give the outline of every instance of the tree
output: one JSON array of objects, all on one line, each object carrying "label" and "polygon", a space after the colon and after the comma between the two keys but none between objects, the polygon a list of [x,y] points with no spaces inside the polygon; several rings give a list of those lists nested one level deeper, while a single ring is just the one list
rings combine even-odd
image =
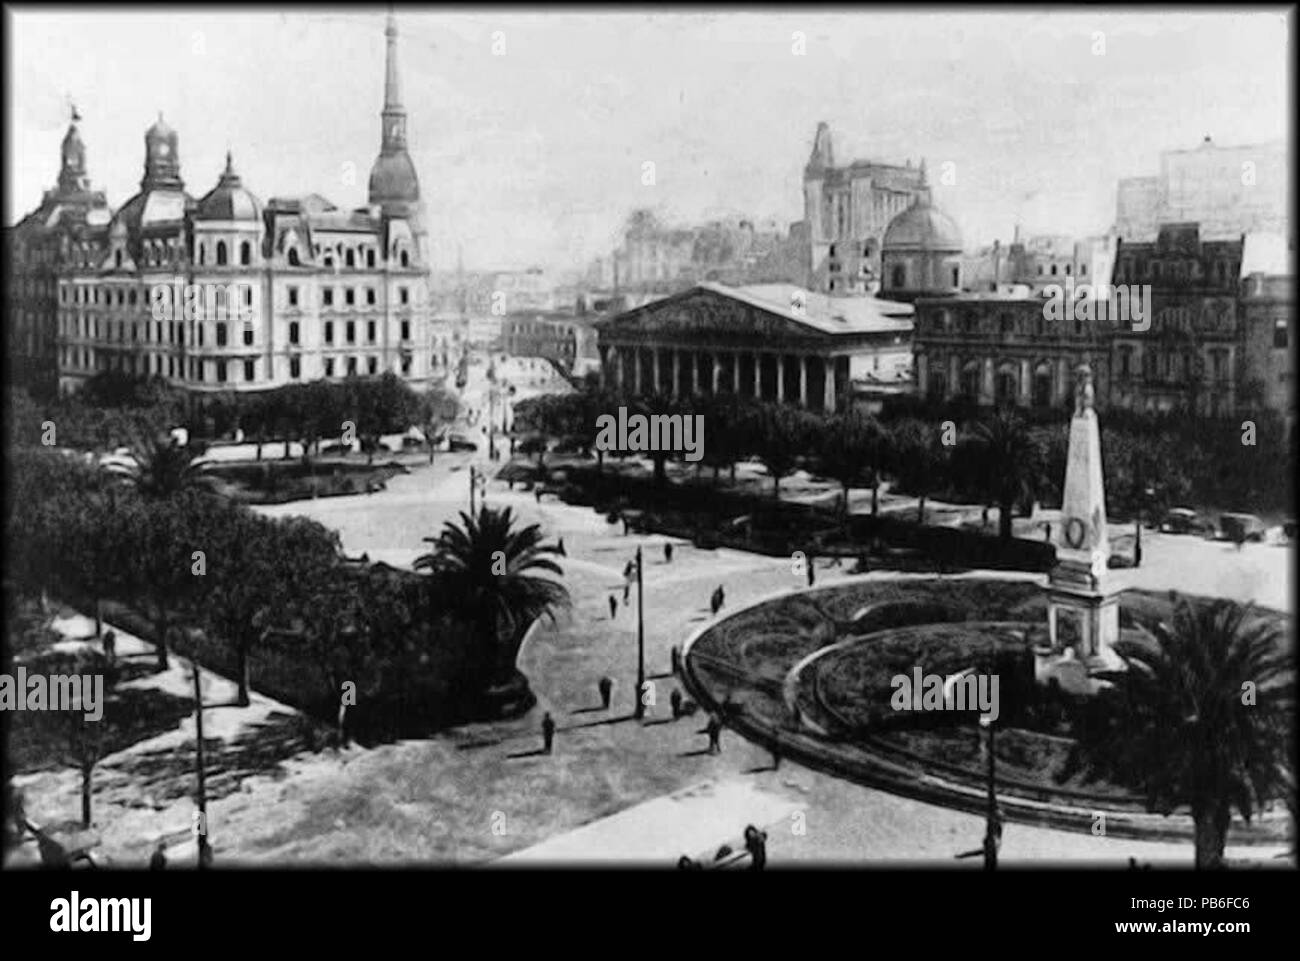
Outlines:
[{"label": "tree", "polygon": [[[878,460],[880,429],[875,419],[864,415],[854,408],[828,419],[819,436],[819,458],[823,472],[841,483],[843,488],[843,511],[847,515],[850,487],[869,471],[874,476]],[[873,493],[873,513],[877,499]]]},{"label": "tree", "polygon": [[906,490],[918,496],[917,524],[924,524],[926,496],[939,485],[950,450],[942,442],[942,438],[927,422],[910,417],[898,423],[893,431],[891,464],[892,472]]},{"label": "tree", "polygon": [[1294,709],[1294,675],[1279,622],[1226,599],[1194,602],[1182,597],[1176,601],[1171,624],[1161,623],[1154,628],[1154,643],[1122,641],[1115,646],[1127,669],[1100,675],[1113,685],[1091,700],[1078,726],[1078,739],[1058,777],[1061,782],[1081,773],[1086,780],[1104,780],[1142,792],[1149,810],[1167,815],[1187,805],[1195,822],[1196,867],[1221,868],[1227,831],[1234,808],[1247,820],[1285,786],[1280,774],[1290,767],[1287,745]]},{"label": "tree", "polygon": [[430,572],[431,605],[447,605],[476,629],[476,633],[488,651],[489,683],[504,683],[515,673],[514,662],[525,631],[539,616],[553,616],[556,609],[569,603],[569,593],[561,582],[545,574],[563,577],[563,570],[551,557],[557,553],[556,546],[543,545],[541,526],[536,524],[515,530],[512,509],[497,510],[483,506],[475,518],[461,511],[459,524],[447,522],[438,538],[424,538],[434,549],[416,559],[414,569]]},{"label": "tree", "polygon": [[434,455],[437,439],[446,426],[453,423],[458,413],[459,404],[455,397],[439,385],[434,385],[420,397],[418,419],[428,445],[429,463],[434,464]]},{"label": "tree", "polygon": [[211,464],[201,459],[207,448],[199,441],[183,447],[173,438],[156,435],[145,435],[138,438],[132,446],[130,464],[115,462],[103,468],[110,474],[133,486],[145,497],[153,499],[164,498],[188,489],[214,490],[216,481],[210,472]]},{"label": "tree", "polygon": [[976,477],[986,499],[995,502],[999,508],[999,537],[1008,541],[1012,535],[1012,512],[1015,504],[1027,499],[1032,500],[1038,490],[1044,470],[1044,453],[1022,418],[1009,408],[1002,408],[975,424],[973,434]]},{"label": "tree", "polygon": [[808,416],[795,408],[779,403],[769,403],[762,407],[757,418],[757,455],[774,480],[774,497],[780,501],[780,480],[794,471],[798,464],[799,455],[805,444],[811,424]]}]

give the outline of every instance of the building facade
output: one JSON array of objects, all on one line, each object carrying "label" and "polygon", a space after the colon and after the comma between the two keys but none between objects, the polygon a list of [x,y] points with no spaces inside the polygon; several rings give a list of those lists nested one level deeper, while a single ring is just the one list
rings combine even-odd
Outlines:
[{"label": "building facade", "polygon": [[1120,179],[1117,192],[1116,232],[1127,241],[1153,242],[1161,224],[1198,222],[1203,237],[1217,239],[1254,232],[1275,233],[1291,237],[1288,169],[1284,144],[1276,143],[1235,146],[1218,146],[1207,136],[1198,147],[1161,152],[1159,175]]},{"label": "building facade", "polygon": [[430,322],[428,246],[418,180],[407,149],[405,109],[401,101],[396,54],[398,29],[390,15],[386,29],[387,57],[380,151],[370,174],[368,206],[343,212],[318,195],[261,202],[242,182],[230,154],[215,186],[199,199],[187,192],[181,176],[179,135],[161,117],[145,134],[144,176],[138,193],[107,218],[101,195],[89,191],[75,118],[65,142],[58,188],[9,234],[16,275],[40,277],[47,306],[36,322],[44,334],[30,338],[28,324],[13,329],[36,350],[53,348],[59,389],[73,391],[96,372],[110,370],[157,376],[191,392],[259,390],[307,380],[393,372],[416,384],[429,381],[441,366]]},{"label": "building facade", "polygon": [[922,198],[929,199],[929,188],[925,182],[924,162],[918,167],[892,165],[865,160],[836,166],[829,124],[818,124],[811,155],[804,171],[804,211],[803,232],[807,240],[807,277],[804,283],[813,291],[834,294],[862,294],[872,292],[881,280],[880,252],[885,230],[894,218]]},{"label": "building facade", "polygon": [[571,372],[580,372],[599,363],[597,336],[592,318],[557,312],[524,312],[509,315],[502,321],[502,345],[506,353],[514,357],[541,358],[553,361],[565,370]]},{"label": "building facade", "polygon": [[680,294],[664,298],[596,323],[603,383],[635,395],[662,394],[676,397],[728,395],[794,404],[827,414],[843,408],[851,395],[855,376],[870,369],[884,378],[910,368],[911,305],[870,298],[833,298],[789,285],[757,285],[737,288],[706,282]]}]

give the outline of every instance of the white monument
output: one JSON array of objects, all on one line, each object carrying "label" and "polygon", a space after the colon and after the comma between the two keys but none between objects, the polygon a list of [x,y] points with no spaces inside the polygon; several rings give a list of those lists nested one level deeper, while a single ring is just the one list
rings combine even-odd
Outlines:
[{"label": "white monument", "polygon": [[1093,404],[1092,374],[1087,363],[1076,368],[1075,409],[1070,425],[1067,465],[1060,522],[1056,534],[1057,559],[1047,586],[1049,645],[1035,648],[1035,677],[1040,684],[1049,684],[1054,678],[1064,690],[1084,694],[1094,693],[1104,684],[1093,676],[1101,671],[1124,669],[1124,662],[1113,649],[1119,638],[1118,598],[1108,587],[1109,550],[1099,427]]}]

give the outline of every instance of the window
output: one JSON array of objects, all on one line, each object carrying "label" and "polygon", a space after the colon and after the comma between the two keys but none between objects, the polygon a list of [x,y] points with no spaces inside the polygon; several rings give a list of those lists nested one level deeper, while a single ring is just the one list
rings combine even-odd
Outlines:
[{"label": "window", "polygon": [[137,294],[136,290],[132,289],[129,293],[129,304],[134,307],[137,303]]},{"label": "window", "polygon": [[334,292],[332,288],[324,288],[322,291],[322,304],[327,307],[332,306],[334,302]]},{"label": "window", "polygon": [[163,339],[162,330],[162,321],[157,321],[155,325],[156,342],[161,343]]},{"label": "window", "polygon": [[367,369],[369,374],[373,375],[377,373],[378,362],[376,357],[371,356],[367,358]]},{"label": "window", "polygon": [[402,250],[400,256],[400,265],[404,268],[409,266],[409,256],[407,250]]},{"label": "window", "polygon": [[1057,275],[1058,270],[1057,266],[1054,262],[1050,267],[1050,274],[1053,276]]},{"label": "window", "polygon": [[351,288],[347,288],[345,291],[345,304],[352,307],[355,303],[355,291]]},{"label": "window", "polygon": [[906,284],[906,271],[904,265],[896,265],[892,268],[891,279],[891,285],[893,288],[900,289],[904,288]]},{"label": "window", "polygon": [[219,266],[224,266],[227,262],[227,249],[224,241],[218,241],[216,248],[216,264]]},{"label": "window", "polygon": [[1079,272],[1081,276],[1087,276],[1088,272],[1088,268],[1086,263],[1080,265],[1080,269]]},{"label": "window", "polygon": [[372,288],[366,288],[366,304],[372,306],[376,304],[376,291]]},{"label": "window", "polygon": [[1067,276],[1071,275],[1072,269],[1072,264],[1066,264],[1064,268],[1064,272]]},{"label": "window", "polygon": [[403,376],[409,375],[411,371],[411,360],[408,356],[401,359],[401,372]]},{"label": "window", "polygon": [[1015,324],[1013,316],[1009,313],[1004,312],[1000,316],[1000,327],[1002,335],[1010,335],[1015,333]]},{"label": "window", "polygon": [[139,338],[138,324],[134,323],[131,326],[131,338],[132,342],[137,342]]},{"label": "window", "polygon": [[369,321],[367,324],[367,341],[370,343],[374,343],[376,338],[376,325],[374,321]]},{"label": "window", "polygon": [[353,357],[347,357],[347,374],[350,376],[355,376],[357,372],[357,358]]},{"label": "window", "polygon": [[1287,320],[1278,317],[1275,321],[1273,345],[1275,349],[1284,349],[1288,347],[1289,343]]},{"label": "window", "polygon": [[351,268],[355,267],[355,255],[353,250],[350,249],[346,251],[345,260],[346,267]]},{"label": "window", "polygon": [[405,305],[409,303],[409,290],[405,287],[400,287],[398,290],[400,304]]},{"label": "window", "polygon": [[405,320],[401,322],[401,341],[407,341],[410,339],[410,322]]},{"label": "window", "polygon": [[290,248],[287,255],[288,264],[295,267],[300,265],[300,261],[298,252],[296,248]]},{"label": "window", "polygon": [[952,287],[959,287],[959,280],[960,272],[959,267],[954,266],[952,269]]},{"label": "window", "polygon": [[346,332],[346,342],[350,344],[355,343],[356,335],[355,326],[355,322],[351,321],[347,321],[345,330]]},{"label": "window", "polygon": [[288,305],[291,307],[298,307],[298,288],[291,285],[288,289]]},{"label": "window", "polygon": [[216,324],[216,346],[223,347],[227,345],[227,324],[220,322]]},{"label": "window", "polygon": [[374,268],[376,264],[376,252],[372,249],[368,249],[366,252],[366,257],[367,267]]},{"label": "window", "polygon": [[247,382],[251,382],[255,380],[255,360],[249,359],[244,361],[244,380]]},{"label": "window", "polygon": [[334,375],[335,362],[333,358],[326,358],[324,361],[324,377],[333,377]]},{"label": "window", "polygon": [[289,323],[289,340],[290,344],[297,345],[299,342],[299,336],[300,330],[298,322],[294,321]]},{"label": "window", "polygon": [[254,341],[254,329],[250,326],[246,326],[243,331],[243,344],[246,346],[252,346]]},{"label": "window", "polygon": [[334,340],[334,323],[331,321],[326,321],[324,327],[324,339],[327,344],[332,344]]},{"label": "window", "polygon": [[227,367],[226,362],[223,360],[216,363],[216,378],[218,382],[224,383],[227,379]]},{"label": "window", "polygon": [[301,375],[301,362],[299,357],[294,356],[290,358],[289,370],[291,379],[298,379]]},{"label": "window", "polygon": [[202,265],[206,263],[206,245],[201,243],[199,245],[199,264]]},{"label": "window", "polygon": [[251,285],[241,285],[241,299],[244,307],[251,307],[252,303],[252,289]]},{"label": "window", "polygon": [[832,243],[829,247],[828,254],[830,258],[835,258],[837,255],[837,245]]}]

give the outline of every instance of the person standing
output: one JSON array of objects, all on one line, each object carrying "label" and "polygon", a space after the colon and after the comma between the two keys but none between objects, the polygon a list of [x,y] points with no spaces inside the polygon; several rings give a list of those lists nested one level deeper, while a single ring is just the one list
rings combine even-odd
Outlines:
[{"label": "person standing", "polygon": [[673,546],[671,542],[665,542],[664,547],[664,553],[665,563],[671,563],[673,555]]},{"label": "person standing", "polygon": [[610,611],[610,618],[611,620],[615,619],[617,611],[618,602],[616,596],[610,595],[608,599]]},{"label": "person standing", "polygon": [[683,698],[681,691],[675,687],[670,696],[670,703],[674,720],[680,718]]},{"label": "person standing", "polygon": [[599,680],[598,687],[602,703],[602,708],[608,710],[611,704],[613,683],[612,679],[607,676],[602,676]]},{"label": "person standing", "polygon": [[167,864],[166,849],[166,844],[163,839],[159,839],[149,863],[150,870],[161,870],[165,869]]},{"label": "person standing", "polygon": [[110,664],[115,663],[115,648],[116,636],[114,630],[110,629],[103,635],[102,645],[104,653]]},{"label": "person standing", "polygon": [[706,732],[709,739],[708,753],[712,754],[716,754],[720,753],[720,736],[722,725],[716,714],[710,714],[706,727]]},{"label": "person standing", "polygon": [[761,831],[752,825],[748,825],[744,831],[745,846],[751,857],[750,870],[764,870],[766,863],[766,843],[767,837],[766,832]]},{"label": "person standing", "polygon": [[670,666],[672,675],[680,675],[682,666],[681,655],[681,650],[677,645],[673,645],[670,650]]},{"label": "person standing", "polygon": [[554,721],[550,713],[546,711],[541,723],[544,745],[543,752],[549,756],[552,752],[553,742],[556,726]]}]

